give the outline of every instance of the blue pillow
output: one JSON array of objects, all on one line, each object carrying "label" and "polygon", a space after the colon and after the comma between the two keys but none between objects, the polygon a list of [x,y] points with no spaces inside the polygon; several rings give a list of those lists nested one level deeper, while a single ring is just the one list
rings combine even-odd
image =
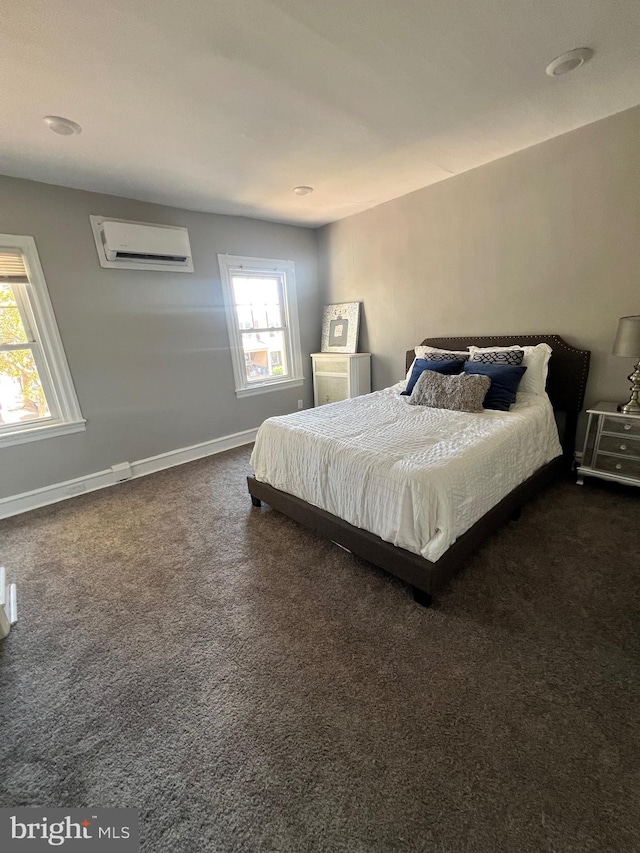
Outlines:
[{"label": "blue pillow", "polygon": [[419,358],[415,359],[411,375],[407,383],[406,389],[400,394],[410,396],[420,375],[426,370],[431,370],[444,375],[453,375],[461,373],[462,366],[465,362],[462,360],[431,360]]},{"label": "blue pillow", "polygon": [[491,384],[484,400],[484,408],[502,411],[509,411],[510,407],[515,400],[519,384],[527,368],[523,366],[512,366],[493,364],[486,364],[479,362],[470,361],[464,363],[464,372],[468,374],[477,374],[489,376],[491,380]]}]

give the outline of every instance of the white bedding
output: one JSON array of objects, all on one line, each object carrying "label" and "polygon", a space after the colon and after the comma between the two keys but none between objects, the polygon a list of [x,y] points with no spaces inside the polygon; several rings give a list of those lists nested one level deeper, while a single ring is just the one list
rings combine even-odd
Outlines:
[{"label": "white bedding", "polygon": [[404,382],[381,391],[302,412],[268,419],[259,430],[251,461],[257,479],[300,498],[392,543],[434,561],[464,532],[515,487],[562,452],[551,405],[546,395],[520,394],[510,412],[489,411],[473,414],[410,405],[400,393]]}]

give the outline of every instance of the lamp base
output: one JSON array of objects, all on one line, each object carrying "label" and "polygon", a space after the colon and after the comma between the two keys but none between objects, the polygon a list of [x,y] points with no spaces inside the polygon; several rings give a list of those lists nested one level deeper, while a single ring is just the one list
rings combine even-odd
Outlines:
[{"label": "lamp base", "polygon": [[626,414],[631,414],[640,415],[640,404],[634,401],[630,401],[629,403],[623,404],[619,404],[617,407],[617,411]]},{"label": "lamp base", "polygon": [[640,415],[640,361],[635,366],[634,372],[627,378],[631,381],[631,396],[629,401],[624,404],[619,404],[617,408],[621,413],[628,414],[633,414]]}]

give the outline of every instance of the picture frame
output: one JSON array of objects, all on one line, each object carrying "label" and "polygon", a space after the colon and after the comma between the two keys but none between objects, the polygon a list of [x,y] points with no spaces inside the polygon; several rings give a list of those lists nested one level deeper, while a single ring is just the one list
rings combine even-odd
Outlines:
[{"label": "picture frame", "polygon": [[322,331],[321,352],[352,353],[357,353],[360,312],[360,302],[343,303],[324,305]]}]

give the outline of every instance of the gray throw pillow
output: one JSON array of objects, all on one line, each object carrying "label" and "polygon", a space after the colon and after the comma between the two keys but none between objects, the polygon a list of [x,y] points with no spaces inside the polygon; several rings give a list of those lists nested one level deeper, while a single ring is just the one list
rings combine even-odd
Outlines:
[{"label": "gray throw pillow", "polygon": [[491,383],[489,376],[474,374],[443,375],[430,370],[425,370],[420,376],[415,385],[408,402],[412,405],[420,405],[435,408],[469,412],[481,412],[483,408],[483,402]]}]

